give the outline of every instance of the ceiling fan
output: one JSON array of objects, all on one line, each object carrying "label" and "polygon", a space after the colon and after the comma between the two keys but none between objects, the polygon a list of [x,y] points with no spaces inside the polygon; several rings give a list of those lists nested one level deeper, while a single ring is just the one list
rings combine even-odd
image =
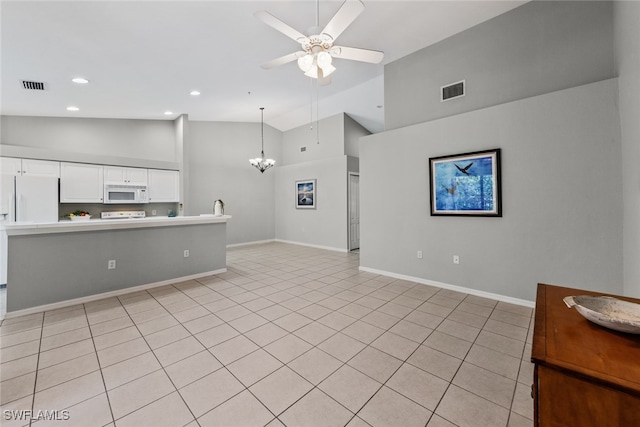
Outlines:
[{"label": "ceiling fan", "polygon": [[332,45],[342,32],[364,11],[364,4],[359,0],[346,0],[322,31],[318,31],[318,12],[316,16],[316,28],[309,32],[318,32],[318,34],[307,36],[296,30],[266,11],[258,11],[254,15],[263,22],[297,42],[301,45],[302,50],[277,58],[263,64],[261,68],[270,69],[297,60],[299,68],[309,77],[317,79],[321,85],[330,83],[330,76],[336,69],[332,64],[332,58],[346,59],[376,64],[383,60],[384,55],[382,51]]}]

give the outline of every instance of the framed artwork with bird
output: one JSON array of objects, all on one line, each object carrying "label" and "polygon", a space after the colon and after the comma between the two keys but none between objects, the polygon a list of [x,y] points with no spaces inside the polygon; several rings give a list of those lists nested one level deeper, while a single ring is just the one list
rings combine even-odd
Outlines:
[{"label": "framed artwork with bird", "polygon": [[430,157],[429,162],[430,191],[431,216],[481,216],[502,217],[501,188],[501,164],[500,159],[501,149],[488,150],[436,157]]}]

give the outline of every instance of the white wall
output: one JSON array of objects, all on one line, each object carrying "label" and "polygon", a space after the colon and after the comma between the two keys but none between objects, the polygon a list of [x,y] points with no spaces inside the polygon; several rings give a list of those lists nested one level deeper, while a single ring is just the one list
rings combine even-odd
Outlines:
[{"label": "white wall", "polygon": [[[622,293],[622,208],[619,125],[616,107],[617,81],[613,79],[462,114],[363,138],[360,147],[361,191],[361,266],[365,267],[532,301],[539,282],[618,293]],[[503,218],[431,217],[429,213],[428,158],[480,150],[502,148],[502,178]],[[460,255],[460,265],[452,264],[452,255]],[[422,250],[425,258],[417,259],[416,250]]]},{"label": "white wall", "polygon": [[211,122],[189,121],[189,139],[185,150],[189,167],[189,191],[190,203],[186,214],[193,215],[212,212],[214,199],[222,199],[225,204],[225,213],[234,217],[227,222],[227,243],[231,244],[274,239],[275,235],[274,216],[274,179],[281,157],[282,134],[269,126],[264,126],[265,155],[276,160],[276,167],[261,173],[249,164],[249,159],[260,155],[261,135],[260,123]]},{"label": "white wall", "polygon": [[[385,129],[389,130],[524,98],[614,77],[613,56],[612,1],[532,1],[506,13],[385,66]],[[440,103],[440,86],[466,79],[467,97]]]},{"label": "white wall", "polygon": [[626,295],[640,297],[640,172],[637,164],[640,156],[640,3],[635,1],[615,1],[614,6],[615,42],[616,52],[616,65],[619,78],[619,106],[621,130],[623,179],[622,186],[624,202],[624,291]]},{"label": "white wall", "polygon": [[[293,242],[335,250],[346,251],[348,247],[347,226],[347,155],[340,156],[283,166],[275,168],[275,227],[276,239],[289,242]],[[316,209],[296,209],[295,181],[307,179],[316,179],[317,189]]]}]

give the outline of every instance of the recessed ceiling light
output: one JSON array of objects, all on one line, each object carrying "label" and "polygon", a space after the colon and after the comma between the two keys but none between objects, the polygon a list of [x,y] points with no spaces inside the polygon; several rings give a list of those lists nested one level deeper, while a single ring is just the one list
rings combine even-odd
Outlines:
[{"label": "recessed ceiling light", "polygon": [[202,93],[198,92],[200,91],[194,90],[190,92],[190,95],[193,96],[198,96]]},{"label": "recessed ceiling light", "polygon": [[68,111],[79,111],[79,108],[75,106],[70,106],[66,108]]},{"label": "recessed ceiling light", "polygon": [[89,83],[89,80],[84,78],[78,77],[77,78],[73,78],[72,81],[75,83],[81,84],[85,84]]},{"label": "recessed ceiling light", "polygon": [[164,115],[173,115],[173,112],[171,111],[166,111],[165,110]]}]

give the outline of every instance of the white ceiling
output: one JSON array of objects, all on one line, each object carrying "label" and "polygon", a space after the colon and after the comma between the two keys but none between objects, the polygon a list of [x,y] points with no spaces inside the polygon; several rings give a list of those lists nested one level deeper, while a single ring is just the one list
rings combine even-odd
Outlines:
[{"label": "white ceiling", "polygon": [[[284,131],[317,119],[316,106],[321,119],[344,111],[374,133],[383,130],[384,105],[383,78],[384,64],[388,63],[523,4],[526,1],[428,1],[364,0],[365,10],[339,38],[337,44],[385,51],[383,63],[377,65],[336,59],[332,85],[315,87],[293,62],[271,70],[261,69],[260,64],[299,49],[299,45],[254,17],[255,11],[266,10],[303,33],[316,24],[316,1],[239,1],[1,1],[1,115],[151,119],[168,120],[187,113],[190,120],[256,122],[260,120],[259,107],[265,106],[265,123]],[[321,0],[319,6],[321,28],[329,21],[343,2]],[[22,90],[21,80],[45,81],[46,92]],[[77,75],[90,79],[88,86],[70,82]],[[198,98],[188,95],[195,88],[202,93]],[[77,112],[65,111],[70,104],[79,107]],[[163,114],[168,110],[174,112],[170,117]]]}]

